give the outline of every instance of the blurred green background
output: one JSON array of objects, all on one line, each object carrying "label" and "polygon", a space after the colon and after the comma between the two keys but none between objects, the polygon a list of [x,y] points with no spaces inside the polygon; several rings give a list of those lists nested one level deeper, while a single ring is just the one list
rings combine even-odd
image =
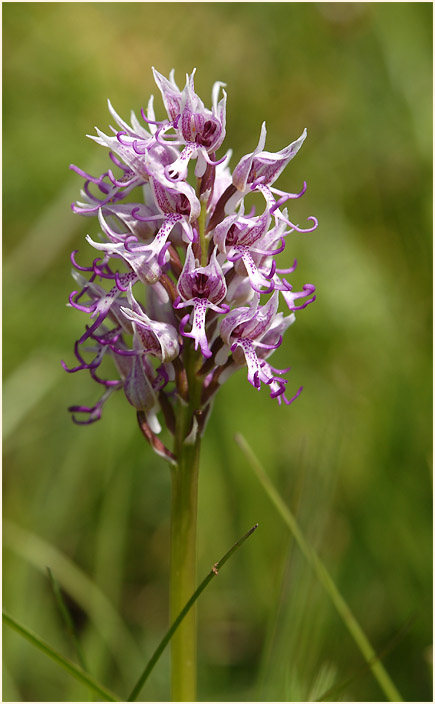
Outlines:
[{"label": "blurred green background", "polygon": [[[290,388],[305,388],[295,405],[285,409],[250,387],[243,372],[231,378],[218,395],[203,447],[199,517],[199,578],[257,520],[261,527],[204,593],[199,604],[199,698],[208,701],[308,701],[326,697],[334,700],[375,701],[384,697],[324,592],[316,581],[234,441],[235,431],[243,432],[326,564],[406,701],[431,701],[432,585],[431,477],[432,77],[432,4],[422,3],[3,3],[4,465],[4,608],[70,658],[75,656],[54,601],[45,569],[49,565],[68,597],[90,671],[124,697],[167,627],[170,482],[168,466],[154,456],[137,429],[135,413],[121,394],[112,397],[99,424],[74,427],[65,408],[72,403],[95,403],[98,391],[88,375],[66,375],[59,359],[72,363],[72,344],[82,331],[85,316],[65,306],[71,286],[69,251],[78,248],[80,262],[93,256],[83,236],[98,233],[94,220],[72,215],[69,204],[77,197],[82,180],[67,168],[71,161],[94,173],[104,170],[108,153],[84,137],[96,126],[108,130],[107,97],[123,117],[145,105],[153,91],[159,117],[164,113],[151,73],[152,64],[166,76],[174,66],[179,84],[196,65],[196,90],[208,106],[214,80],[228,83],[227,146],[233,148],[232,166],[256,145],[262,120],[267,120],[269,150],[281,149],[308,127],[309,139],[276,185],[296,192],[307,180],[308,193],[290,207],[291,218],[301,224],[313,213],[321,224],[313,234],[289,237],[285,255],[300,262],[291,283],[315,282],[319,299],[299,316],[273,360],[277,367],[291,365]],[[87,701],[90,693],[15,633],[4,631],[4,701]],[[169,699],[169,658],[166,652],[142,694],[143,701]]]}]

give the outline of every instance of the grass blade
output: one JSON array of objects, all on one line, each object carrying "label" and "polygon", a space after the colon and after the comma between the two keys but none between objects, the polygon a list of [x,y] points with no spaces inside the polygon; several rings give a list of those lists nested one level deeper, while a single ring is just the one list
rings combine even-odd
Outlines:
[{"label": "grass blade", "polygon": [[386,670],[337,587],[322,561],[306,540],[294,516],[279,494],[253,451],[245,439],[241,434],[236,434],[235,439],[247,459],[257,478],[289,529],[303,554],[331,599],[335,607],[365,659],[378,683],[388,700],[394,702],[404,701]]},{"label": "grass blade", "polygon": [[3,611],[3,622],[17,632],[58,664],[64,668],[67,672],[92,690],[106,701],[121,701],[121,699],[112,693],[71,661],[61,655],[36,635],[20,624],[12,617]]},{"label": "grass blade", "polygon": [[256,523],[246,534],[235,543],[232,547],[212,568],[191,597],[187,602],[159,644],[129,696],[126,701],[135,701],[155,665],[180,624],[195,602],[210,582],[218,573],[221,568],[233,554],[246,540],[255,530],[259,526]]},{"label": "grass blade", "polygon": [[84,671],[88,672],[82,648],[77,635],[73,620],[66,604],[59,585],[53,574],[51,569],[47,566],[47,572],[54,596],[57,605],[67,632],[74,646],[80,666]]},{"label": "grass blade", "polygon": [[[80,605],[87,614],[106,643],[119,665],[126,680],[131,676],[131,663],[142,663],[140,650],[114,606],[97,584],[87,575],[68,557],[55,547],[37,535],[20,527],[11,521],[4,519],[3,526],[3,537],[4,545],[41,572],[45,573],[47,564],[51,566],[61,587]],[[125,654],[123,658],[119,657],[120,653]]]}]

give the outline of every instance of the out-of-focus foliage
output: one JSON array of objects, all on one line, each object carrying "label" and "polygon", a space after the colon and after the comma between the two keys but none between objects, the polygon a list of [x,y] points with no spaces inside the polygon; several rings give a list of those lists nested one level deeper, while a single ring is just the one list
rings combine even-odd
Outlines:
[{"label": "out-of-focus foliage", "polygon": [[[60,369],[60,358],[72,362],[72,345],[85,322],[78,312],[64,306],[72,286],[68,252],[78,247],[81,261],[92,256],[83,236],[98,232],[94,221],[72,215],[68,204],[77,197],[81,179],[66,168],[71,161],[92,172],[101,171],[107,154],[83,135],[110,123],[107,97],[123,117],[145,104],[154,86],[151,65],[166,75],[173,66],[180,85],[186,72],[197,66],[196,88],[206,102],[215,79],[228,83],[227,147],[233,147],[232,164],[256,145],[262,120],[267,120],[269,150],[282,148],[308,127],[309,138],[277,185],[295,192],[308,180],[308,193],[291,207],[291,218],[302,224],[311,213],[321,221],[317,232],[287,238],[286,259],[300,261],[291,282],[317,284],[318,301],[300,314],[274,359],[276,366],[292,365],[290,385],[305,391],[293,406],[284,409],[251,387],[242,371],[221,389],[205,439],[200,481],[199,577],[255,522],[261,523],[257,533],[202,596],[199,607],[201,700],[307,700],[321,698],[331,687],[331,699],[378,700],[382,695],[345,629],[249,469],[233,438],[235,430],[244,433],[324,560],[406,700],[431,700],[431,261],[432,4],[425,3],[7,3],[3,5],[4,247],[4,605],[11,614],[67,655],[75,657],[57,611],[45,570],[47,564],[65,589],[90,671],[124,697],[167,627],[169,468],[151,453],[137,429],[134,411],[120,394],[108,402],[102,421],[85,429],[73,425],[65,409],[70,403],[95,403],[97,390],[87,375],[70,377]],[[89,693],[12,632],[5,632],[4,700],[88,700]],[[142,695],[146,701],[169,698],[169,658],[165,653]]]}]

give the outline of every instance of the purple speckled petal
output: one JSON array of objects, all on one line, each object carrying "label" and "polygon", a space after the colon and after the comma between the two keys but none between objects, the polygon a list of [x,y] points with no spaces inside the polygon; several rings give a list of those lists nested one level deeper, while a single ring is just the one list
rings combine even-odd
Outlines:
[{"label": "purple speckled petal", "polygon": [[299,138],[283,149],[276,153],[272,153],[264,151],[256,155],[252,162],[251,171],[248,178],[248,182],[252,182],[259,178],[263,179],[262,184],[269,185],[277,179],[289,162],[294,157],[301,147],[307,135],[307,130],[305,129]]},{"label": "purple speckled petal", "polygon": [[220,333],[223,340],[230,347],[233,343],[232,335],[235,328],[241,327],[243,330],[243,325],[255,317],[258,307],[260,296],[259,294],[255,294],[249,307],[239,307],[234,309],[222,320],[220,328]]},{"label": "purple speckled petal", "polygon": [[175,120],[180,111],[182,95],[174,79],[174,69],[170,73],[169,80],[162,75],[153,67],[152,69],[155,81],[161,93],[165,108],[171,121]]},{"label": "purple speckled petal", "polygon": [[267,131],[265,123],[263,121],[259,141],[257,146],[253,153],[245,156],[241,159],[233,171],[232,182],[235,187],[240,191],[245,192],[250,182],[254,181],[254,177],[248,182],[248,178],[251,172],[254,159],[263,149],[265,144]]},{"label": "purple speckled petal", "polygon": [[[273,290],[275,285],[273,281],[269,281],[258,269],[256,264],[253,259],[248,247],[236,247],[233,249],[241,253],[242,260],[245,266],[252,288],[259,293],[269,293]],[[265,290],[261,289],[266,286]]]},{"label": "purple speckled petal", "polygon": [[150,181],[157,206],[163,213],[168,214],[178,213],[183,215],[191,222],[195,221],[199,217],[201,206],[193,188],[189,184],[184,182],[172,181],[166,177],[163,169],[158,171],[154,167]]},{"label": "purple speckled petal", "polygon": [[192,290],[192,281],[190,275],[195,269],[195,259],[191,245],[189,245],[186,254],[184,265],[178,281],[177,290],[181,297],[186,301],[192,299],[193,295]]},{"label": "purple speckled petal", "polygon": [[237,222],[242,214],[243,216],[243,203],[241,212],[230,215],[223,219],[214,229],[213,239],[218,248],[221,253],[226,253],[227,249],[227,245],[226,242],[229,230],[233,225],[237,228]]},{"label": "purple speckled petal", "polygon": [[195,350],[200,347],[202,355],[207,358],[211,357],[212,353],[209,347],[205,329],[205,320],[208,304],[207,300],[198,298],[194,298],[193,301],[194,308],[193,313],[193,320],[191,332],[186,333],[183,328],[182,335],[191,338],[195,340]]},{"label": "purple speckled petal", "polygon": [[255,350],[252,341],[248,339],[244,339],[240,338],[233,344],[238,345],[242,348],[248,369],[248,380],[255,388],[260,389],[261,384],[260,377],[260,367],[258,358]]},{"label": "purple speckled petal", "polygon": [[131,285],[128,294],[128,300],[131,308],[121,307],[120,310],[123,315],[134,324],[139,344],[144,351],[157,357],[164,363],[172,361],[179,354],[179,347],[177,331],[171,324],[153,320],[147,316],[133,297]]},{"label": "purple speckled petal", "polygon": [[278,305],[278,293],[276,290],[266,304],[258,309],[254,318],[243,324],[243,329],[241,333],[241,337],[253,340],[260,338],[264,335],[271,325],[276,314]]},{"label": "purple speckled petal", "polygon": [[217,304],[221,302],[225,296],[227,291],[225,279],[221,268],[217,261],[216,254],[216,247],[213,253],[209,264],[205,267],[196,266],[195,258],[193,254],[192,244],[190,244],[187,251],[185,263],[178,282],[177,290],[181,297],[186,301],[196,297],[207,299],[210,303]]},{"label": "purple speckled petal", "polygon": [[190,159],[195,158],[198,151],[198,145],[193,142],[188,142],[178,158],[171,164],[165,167],[164,173],[169,180],[174,181],[179,181],[183,180],[187,177],[188,167]]}]

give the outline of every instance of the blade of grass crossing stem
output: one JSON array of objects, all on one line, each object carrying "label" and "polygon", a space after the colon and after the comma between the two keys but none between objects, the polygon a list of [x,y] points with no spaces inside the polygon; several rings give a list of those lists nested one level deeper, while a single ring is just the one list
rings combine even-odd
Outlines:
[{"label": "blade of grass crossing stem", "polygon": [[132,691],[126,700],[128,702],[136,700],[141,690],[158,660],[180,624],[191,608],[212,579],[216,576],[224,564],[255,530],[258,526],[258,522],[244,536],[240,538],[226,554],[216,563],[215,563],[210,571],[187,602],[157,647]]},{"label": "blade of grass crossing stem", "polygon": [[288,527],[304,556],[314,571],[317,577],[329,595],[334,605],[370,668],[379,685],[389,701],[396,702],[404,701],[356,619],[335,584],[332,578],[321,560],[306,540],[289,508],[282,499],[253,451],[245,439],[241,434],[236,434],[235,440],[245,455],[260,483]]},{"label": "blade of grass crossing stem", "polygon": [[80,666],[84,671],[88,671],[85,660],[82,648],[77,635],[73,620],[63,597],[60,587],[51,570],[48,566],[47,568],[47,572],[54,596],[57,605],[67,632],[73,643]]},{"label": "blade of grass crossing stem", "polygon": [[122,701],[119,697],[115,695],[94,679],[71,661],[61,655],[55,650],[36,635],[20,624],[12,617],[3,611],[3,622],[17,632],[67,671],[71,675],[83,684],[87,686],[106,701]]}]

